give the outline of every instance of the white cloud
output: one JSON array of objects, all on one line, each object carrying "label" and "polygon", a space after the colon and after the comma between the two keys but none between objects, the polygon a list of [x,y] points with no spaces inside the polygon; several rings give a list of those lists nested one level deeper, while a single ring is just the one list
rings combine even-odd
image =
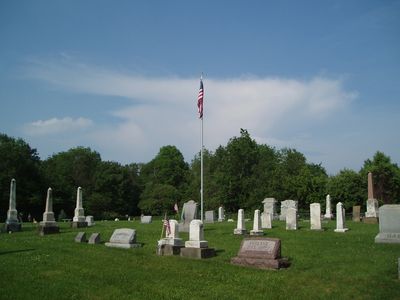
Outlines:
[{"label": "white cloud", "polygon": [[53,118],[46,120],[40,120],[27,124],[25,124],[23,129],[25,133],[32,136],[43,135],[50,135],[65,132],[75,131],[83,129],[90,127],[94,123],[89,119],[80,117],[75,119],[68,117],[66,117],[61,119],[57,118]]}]

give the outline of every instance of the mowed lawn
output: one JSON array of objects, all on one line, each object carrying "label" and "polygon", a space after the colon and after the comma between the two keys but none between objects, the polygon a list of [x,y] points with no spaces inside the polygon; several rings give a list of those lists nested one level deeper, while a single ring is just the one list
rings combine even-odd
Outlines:
[{"label": "mowed lawn", "polygon": [[[400,299],[400,281],[398,277],[398,259],[400,255],[400,244],[374,244],[374,238],[378,232],[378,225],[347,222],[348,233],[334,233],[335,221],[323,222],[324,231],[310,231],[308,221],[300,221],[300,229],[296,231],[286,231],[284,222],[274,221],[273,229],[265,230],[265,237],[281,238],[282,244],[282,256],[290,258],[291,266],[287,269],[275,270],[261,270],[231,265],[229,260],[237,254],[243,236],[232,235],[237,223],[224,223],[205,224],[205,238],[216,251],[217,257],[203,260],[195,260],[178,257],[161,257],[156,255],[156,245],[161,233],[161,220],[157,219],[151,224],[141,224],[137,221],[97,221],[94,227],[83,229],[71,229],[67,223],[60,223],[61,233],[42,237],[37,234],[35,224],[24,223],[22,232],[10,234],[0,233],[0,299],[7,299]],[[109,248],[104,245],[116,228],[133,228],[137,230],[137,239],[144,247],[129,250]],[[103,244],[98,245],[81,244],[73,242],[78,231],[85,231],[88,238],[92,232],[100,232]],[[247,229],[251,230],[252,222],[246,222]],[[180,234],[185,241],[189,234]]]}]

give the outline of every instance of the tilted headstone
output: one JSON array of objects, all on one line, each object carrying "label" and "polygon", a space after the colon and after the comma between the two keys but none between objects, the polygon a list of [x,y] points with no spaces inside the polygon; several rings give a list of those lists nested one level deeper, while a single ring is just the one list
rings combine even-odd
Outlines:
[{"label": "tilted headstone", "polygon": [[224,209],[221,205],[221,207],[219,207],[218,212],[218,222],[223,222],[225,219]]},{"label": "tilted headstone", "polygon": [[16,232],[21,231],[21,224],[19,220],[18,219],[18,213],[16,209],[16,180],[12,178],[10,185],[10,186],[9,208],[7,212],[7,217],[6,221],[4,225],[4,230],[7,232]]},{"label": "tilted headstone", "polygon": [[87,241],[86,237],[86,233],[84,232],[80,232],[76,235],[75,240],[75,242],[80,243],[86,243]]},{"label": "tilted headstone", "polygon": [[290,265],[287,258],[281,258],[281,242],[279,239],[269,238],[259,238],[246,238],[242,240],[239,252],[237,256],[232,258],[231,261],[232,264],[243,266],[264,269],[277,269],[287,267]]},{"label": "tilted headstone", "polygon": [[190,224],[191,221],[197,218],[198,210],[198,206],[196,202],[192,200],[191,200],[183,204],[183,206],[181,216],[181,222],[179,225],[179,231],[182,232],[189,232],[189,228]]},{"label": "tilted headstone", "polygon": [[264,234],[262,229],[261,228],[261,223],[260,210],[255,210],[254,215],[253,225],[253,229],[250,231],[250,235],[259,236]]},{"label": "tilted headstone", "polygon": [[266,214],[265,212],[261,214],[261,227],[264,229],[271,229],[272,227],[272,219],[271,214],[267,212]]},{"label": "tilted headstone", "polygon": [[53,209],[52,193],[52,189],[48,188],[47,192],[45,213],[44,211],[43,216],[43,221],[41,222],[40,223],[38,228],[40,235],[43,235],[55,233],[59,233],[59,227],[56,221],[55,220]]},{"label": "tilted headstone", "polygon": [[242,235],[246,233],[247,231],[245,225],[244,215],[244,211],[243,209],[239,209],[238,211],[237,228],[234,229],[234,234],[237,235]]},{"label": "tilted headstone", "polygon": [[215,222],[214,215],[214,211],[206,211],[205,214],[205,223],[213,223]]},{"label": "tilted headstone", "polygon": [[331,199],[329,193],[326,197],[326,212],[324,216],[324,219],[329,219],[329,220],[333,218],[333,216],[331,210]]},{"label": "tilted headstone", "polygon": [[101,242],[100,233],[92,233],[89,239],[88,244],[100,244]]},{"label": "tilted headstone", "polygon": [[80,187],[78,187],[77,192],[76,207],[74,211],[74,215],[72,224],[70,225],[74,228],[78,228],[87,227],[87,224],[86,219],[84,215],[84,212],[82,200],[82,188]]},{"label": "tilted headstone", "polygon": [[285,200],[281,202],[281,213],[279,218],[281,221],[285,221],[286,219],[286,213],[288,208],[293,208],[297,210],[298,206],[298,201],[292,200]]},{"label": "tilted headstone", "polygon": [[141,247],[141,244],[137,243],[136,240],[136,231],[135,229],[125,228],[121,228],[114,230],[109,242],[105,243],[106,246],[109,247],[123,248],[127,249],[132,248]]},{"label": "tilted headstone", "polygon": [[212,248],[208,248],[208,242],[204,238],[204,231],[203,222],[200,220],[192,220],[190,224],[189,241],[185,241],[185,248],[182,248],[180,255],[184,257],[197,258],[199,259],[211,257],[215,255],[215,250]]},{"label": "tilted headstone", "polygon": [[297,214],[297,209],[296,209],[292,207],[288,207],[286,211],[286,230],[297,230],[298,225]]},{"label": "tilted headstone", "polygon": [[271,214],[271,218],[274,220],[280,219],[277,213],[277,207],[276,209],[277,200],[274,198],[265,198],[262,202],[264,205],[264,213],[268,213]]},{"label": "tilted headstone", "polygon": [[400,243],[400,204],[389,204],[391,205],[386,204],[379,208],[379,234],[375,238],[375,243]]},{"label": "tilted headstone", "polygon": [[152,221],[152,216],[148,216],[142,215],[141,218],[141,223],[144,224],[150,224]]},{"label": "tilted headstone", "polygon": [[313,230],[320,230],[322,229],[321,224],[321,208],[320,203],[313,203],[311,204],[310,205],[310,229]]},{"label": "tilted headstone", "polygon": [[336,206],[336,229],[333,231],[343,233],[347,231],[349,229],[345,227],[345,209],[343,208],[343,204],[340,202],[338,202]]},{"label": "tilted headstone", "polygon": [[353,206],[352,218],[353,222],[360,222],[360,208],[362,207],[358,206]]},{"label": "tilted headstone", "polygon": [[90,227],[95,225],[94,218],[93,216],[89,215],[90,216],[86,216],[85,220],[86,220],[88,226]]}]

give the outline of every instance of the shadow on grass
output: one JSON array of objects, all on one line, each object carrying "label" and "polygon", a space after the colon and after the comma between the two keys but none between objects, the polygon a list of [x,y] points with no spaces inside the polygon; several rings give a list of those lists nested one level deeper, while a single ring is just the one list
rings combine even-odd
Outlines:
[{"label": "shadow on grass", "polygon": [[24,252],[37,250],[35,249],[31,248],[33,249],[28,249],[16,250],[12,250],[8,251],[0,252],[0,255],[10,254],[15,253]]}]

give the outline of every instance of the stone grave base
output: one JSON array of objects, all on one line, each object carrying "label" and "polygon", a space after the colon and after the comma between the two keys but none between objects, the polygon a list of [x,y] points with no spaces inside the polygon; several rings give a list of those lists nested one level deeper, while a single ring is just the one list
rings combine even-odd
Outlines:
[{"label": "stone grave base", "polygon": [[81,228],[88,227],[88,223],[85,221],[77,222],[75,221],[71,223],[71,227],[74,228]]},{"label": "stone grave base", "polygon": [[255,231],[251,230],[250,233],[251,236],[263,236],[264,234],[264,232],[262,231]]},{"label": "stone grave base", "polygon": [[378,222],[378,218],[376,217],[364,217],[363,219],[363,223],[370,224],[377,224]]},{"label": "stone grave base", "polygon": [[260,258],[252,258],[238,257],[234,257],[231,259],[231,263],[237,265],[262,269],[275,269],[286,268],[290,266],[290,264],[287,258],[270,259]]},{"label": "stone grave base", "polygon": [[188,234],[189,230],[189,225],[191,224],[187,223],[179,223],[179,232],[187,232]]},{"label": "stone grave base", "polygon": [[213,248],[189,248],[185,247],[180,250],[180,256],[183,257],[193,258],[197,259],[201,259],[213,257],[215,256],[215,249]]},{"label": "stone grave base", "polygon": [[18,232],[22,230],[22,228],[21,223],[14,222],[10,223],[8,223],[6,222],[4,226],[4,231],[7,232]]},{"label": "stone grave base", "polygon": [[345,229],[335,229],[334,232],[343,233],[349,230],[348,228],[343,228]]},{"label": "stone grave base", "polygon": [[42,236],[49,234],[55,234],[60,232],[58,226],[51,226],[39,225],[38,230],[39,234]]},{"label": "stone grave base", "polygon": [[105,246],[109,247],[120,248],[128,249],[133,248],[138,248],[142,246],[143,245],[135,243],[131,244],[115,243],[108,242],[104,244],[106,245]]},{"label": "stone grave base", "polygon": [[400,243],[400,233],[379,233],[375,238],[375,243]]},{"label": "stone grave base", "polygon": [[247,233],[247,230],[243,229],[236,229],[238,228],[234,229],[234,234],[237,235],[243,235]]},{"label": "stone grave base", "polygon": [[164,256],[180,255],[181,249],[185,247],[183,246],[182,246],[164,245],[160,245],[157,249],[157,255]]},{"label": "stone grave base", "polygon": [[218,219],[218,222],[223,222],[225,220],[223,219]]}]

